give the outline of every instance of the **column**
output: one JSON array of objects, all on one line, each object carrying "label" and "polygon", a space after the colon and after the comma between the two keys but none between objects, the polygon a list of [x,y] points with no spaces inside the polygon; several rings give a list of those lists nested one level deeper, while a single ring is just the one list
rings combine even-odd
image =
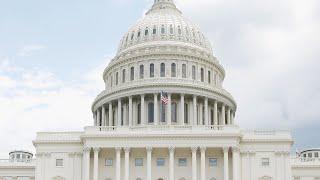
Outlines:
[{"label": "column", "polygon": [[230,118],[231,114],[231,111],[229,105],[227,108],[227,124],[230,125],[231,123],[231,116]]},{"label": "column", "polygon": [[157,125],[159,122],[158,106],[158,95],[156,92],[154,95],[154,125]]},{"label": "column", "polygon": [[206,157],[205,159],[206,153],[206,147],[202,147],[200,148],[201,156],[201,180],[206,180]]},{"label": "column", "polygon": [[152,180],[152,147],[148,147],[146,148],[147,154],[147,180]]},{"label": "column", "polygon": [[124,180],[129,180],[130,174],[130,158],[129,160],[130,156],[130,148],[128,147],[126,148],[124,148],[125,154],[125,176]]},{"label": "column", "polygon": [[128,124],[129,127],[132,126],[132,96],[130,96],[129,99],[129,117],[128,115],[129,119],[129,126]]},{"label": "column", "polygon": [[221,117],[222,124],[220,125],[225,125],[225,106],[226,105],[222,104]]},{"label": "column", "polygon": [[197,151],[198,147],[193,147],[191,148],[192,154],[192,180],[197,180]]},{"label": "column", "polygon": [[122,180],[120,179],[121,177],[121,148],[116,148],[116,180]]},{"label": "column", "polygon": [[230,125],[233,125],[234,123],[234,113],[230,108]]},{"label": "column", "polygon": [[141,124],[144,125],[146,124],[145,119],[145,96],[143,93],[141,96]]},{"label": "column", "polygon": [[218,124],[218,103],[216,99],[214,102],[214,126],[217,126]]},{"label": "column", "polygon": [[196,125],[197,123],[197,96],[194,95],[193,98],[193,125]]},{"label": "column", "polygon": [[94,163],[93,174],[94,172],[93,176],[93,180],[97,180],[99,179],[98,175],[99,171],[99,160],[98,162],[99,158],[98,159],[99,155],[100,148],[95,148],[93,149],[94,151]]},{"label": "column", "polygon": [[209,125],[209,119],[208,104],[208,99],[209,98],[205,97],[204,104],[205,107],[204,112],[205,125]]},{"label": "column", "polygon": [[175,148],[173,147],[169,147],[169,180],[174,180],[174,156]]},{"label": "column", "polygon": [[122,105],[121,98],[119,98],[118,101],[118,114],[117,118],[118,116],[117,121],[117,126],[120,127],[121,126],[122,116]]},{"label": "column", "polygon": [[114,126],[113,121],[113,113],[112,106],[112,102],[110,102],[109,105],[109,126]]},{"label": "column", "polygon": [[[97,126],[97,111],[94,111],[93,114],[94,122],[94,126]],[[1,179],[0,178],[0,180],[1,180]]]},{"label": "column", "polygon": [[181,121],[180,124],[183,125],[184,125],[184,118],[185,120],[184,113],[185,109],[184,108],[185,102],[184,104],[185,99],[184,98],[184,94],[181,94],[180,97],[180,117]]},{"label": "column", "polygon": [[105,107],[106,106],[102,105],[102,124],[101,122],[102,126],[106,126],[106,121],[105,123],[106,117]]},{"label": "column", "polygon": [[172,124],[171,119],[171,95],[172,94],[168,93],[168,101],[167,112],[167,116],[168,120],[167,121],[168,125],[171,125]]},{"label": "column", "polygon": [[233,165],[233,180],[239,180],[239,176],[241,175],[239,175],[240,165],[240,152],[238,147],[233,147],[232,149]]},{"label": "column", "polygon": [[84,180],[90,180],[90,154],[91,148],[87,147],[85,148],[84,149],[84,155],[83,153],[84,159],[84,163],[83,161],[84,167]]},{"label": "column", "polygon": [[[251,167],[249,168],[251,168],[250,175],[250,180],[254,180],[255,178],[255,171],[252,169],[256,167],[255,164],[255,153],[256,152],[252,151],[250,153],[250,163]],[[281,180],[281,178],[277,178],[274,180]],[[279,165],[277,161],[276,164],[277,167]],[[279,170],[278,167],[277,170]],[[278,173],[277,174],[278,176]]]},{"label": "column", "polygon": [[101,113],[99,107],[97,110],[97,126],[100,126],[101,118]]},{"label": "column", "polygon": [[229,162],[229,147],[225,147],[223,148],[224,158],[224,180],[229,180],[229,164],[228,166]]},{"label": "column", "polygon": [[200,103],[199,106],[199,125],[203,125],[204,124],[203,120],[204,122],[203,113],[203,103]]}]

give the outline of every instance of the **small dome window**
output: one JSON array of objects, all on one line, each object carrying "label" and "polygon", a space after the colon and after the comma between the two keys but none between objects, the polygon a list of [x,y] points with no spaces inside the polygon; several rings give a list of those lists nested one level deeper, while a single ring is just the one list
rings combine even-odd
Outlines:
[{"label": "small dome window", "polygon": [[165,34],[165,28],[163,24],[161,27],[161,34]]},{"label": "small dome window", "polygon": [[140,29],[137,35],[138,39],[139,37],[140,39],[141,33]]},{"label": "small dome window", "polygon": [[134,38],[134,32],[132,32],[131,39],[132,41]]},{"label": "small dome window", "polygon": [[149,32],[148,27],[145,29],[145,36],[148,36]]}]

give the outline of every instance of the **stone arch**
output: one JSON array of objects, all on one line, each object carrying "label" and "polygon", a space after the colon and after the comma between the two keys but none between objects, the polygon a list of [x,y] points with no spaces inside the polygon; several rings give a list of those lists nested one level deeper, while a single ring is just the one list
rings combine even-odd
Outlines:
[{"label": "stone arch", "polygon": [[53,177],[52,180],[66,180],[64,177],[60,176],[55,176],[57,177]]},{"label": "stone arch", "polygon": [[262,176],[264,177],[260,177],[259,180],[272,180],[272,177],[268,176]]}]

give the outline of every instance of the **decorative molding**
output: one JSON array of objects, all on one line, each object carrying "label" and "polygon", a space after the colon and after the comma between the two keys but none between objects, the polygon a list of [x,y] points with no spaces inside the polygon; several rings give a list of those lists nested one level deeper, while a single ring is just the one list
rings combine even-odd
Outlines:
[{"label": "decorative molding", "polygon": [[191,147],[191,149],[192,153],[196,153],[198,149],[198,147],[196,146],[195,146]]}]

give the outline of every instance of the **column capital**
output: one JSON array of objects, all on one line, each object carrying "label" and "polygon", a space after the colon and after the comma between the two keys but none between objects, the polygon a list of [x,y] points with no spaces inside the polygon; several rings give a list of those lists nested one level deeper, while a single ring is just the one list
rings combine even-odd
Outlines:
[{"label": "column capital", "polygon": [[183,97],[186,95],[184,93],[180,93],[180,96]]},{"label": "column capital", "polygon": [[223,151],[224,153],[229,152],[230,147],[223,147]]},{"label": "column capital", "polygon": [[192,148],[191,146],[191,150],[194,154],[194,152],[197,152],[198,148],[197,146],[193,146]]},{"label": "column capital", "polygon": [[240,148],[236,146],[234,146],[233,148],[232,146],[232,151],[233,153],[238,152],[240,152]]},{"label": "column capital", "polygon": [[100,152],[101,148],[99,147],[95,147],[94,146],[93,151],[96,153]]},{"label": "column capital", "polygon": [[146,151],[148,152],[152,152],[152,149],[154,148],[150,147],[146,147]]},{"label": "column capital", "polygon": [[205,146],[201,146],[200,149],[201,152],[205,152],[206,151],[206,147]]},{"label": "column capital", "polygon": [[142,99],[143,98],[145,97],[145,94],[142,94],[140,95]]},{"label": "column capital", "polygon": [[175,151],[175,147],[173,146],[169,146],[171,147],[168,147],[170,153],[173,153]]},{"label": "column capital", "polygon": [[120,147],[115,147],[116,152],[118,152],[122,150],[122,148]]},{"label": "column capital", "polygon": [[90,152],[91,151],[91,147],[84,147],[83,150],[85,153]]},{"label": "column capital", "polygon": [[129,153],[131,149],[130,147],[127,147],[123,148],[125,153]]}]

